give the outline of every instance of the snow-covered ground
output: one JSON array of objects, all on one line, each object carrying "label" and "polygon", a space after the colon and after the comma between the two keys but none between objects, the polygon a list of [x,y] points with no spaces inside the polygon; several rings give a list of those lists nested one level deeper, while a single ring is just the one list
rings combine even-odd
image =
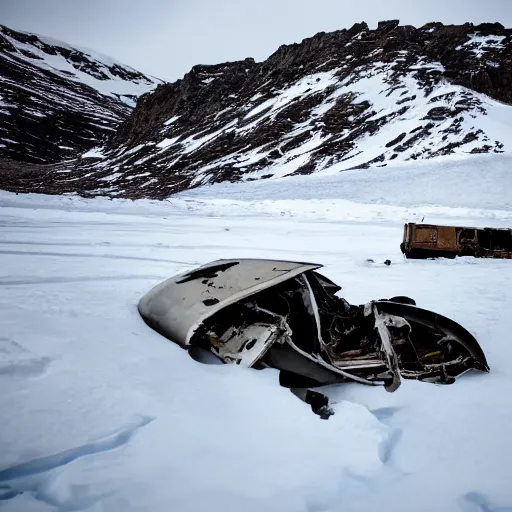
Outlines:
[{"label": "snow-covered ground", "polygon": [[[0,194],[0,511],[88,510],[94,512],[170,511],[275,512],[368,511],[512,511],[512,443],[510,432],[512,421],[512,345],[510,337],[510,311],[512,304],[512,261],[466,259],[406,262],[399,250],[404,221],[447,222],[457,224],[512,226],[512,175],[509,157],[499,156],[398,165],[390,168],[206,187],[160,202]],[[475,334],[486,354],[492,373],[464,375],[453,387],[406,381],[395,394],[355,384],[334,386],[328,389],[337,414],[324,422],[287,390],[279,387],[277,372],[245,370],[234,366],[204,366],[190,359],[186,352],[145,326],[135,307],[142,294],[167,277],[216,258],[265,257],[324,263],[324,274],[343,286],[342,294],[353,304],[404,293],[415,298],[420,305],[454,318]]]}]

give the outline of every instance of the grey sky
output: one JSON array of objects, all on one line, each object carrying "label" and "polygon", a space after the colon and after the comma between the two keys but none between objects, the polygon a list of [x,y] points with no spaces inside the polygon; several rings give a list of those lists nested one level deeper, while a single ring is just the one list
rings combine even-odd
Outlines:
[{"label": "grey sky", "polygon": [[0,22],[12,28],[34,32],[98,50],[140,70],[168,80],[178,79],[195,64],[208,64],[253,57],[258,61],[264,59],[281,45],[297,42],[318,32],[347,28],[356,22],[365,21],[373,28],[379,20],[400,19],[402,24],[421,25],[429,21],[441,21],[447,24],[452,23],[498,21],[507,27],[512,27],[512,0],[80,0],[0,0]]}]

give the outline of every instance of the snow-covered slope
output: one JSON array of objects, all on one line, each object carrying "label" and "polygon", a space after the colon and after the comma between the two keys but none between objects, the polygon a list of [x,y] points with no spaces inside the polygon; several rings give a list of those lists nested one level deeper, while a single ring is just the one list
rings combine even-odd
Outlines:
[{"label": "snow-covered slope", "polygon": [[133,112],[105,144],[83,154],[81,158],[59,167],[59,172],[28,172],[18,175],[20,180],[0,176],[0,186],[13,191],[36,191],[54,193],[78,192],[83,195],[164,198],[176,192],[208,183],[274,178],[325,171],[334,172],[355,168],[384,167],[393,162],[428,159],[454,154],[499,153],[512,151],[512,94],[508,85],[512,79],[512,31],[498,24],[447,26],[434,22],[419,28],[402,26],[395,20],[381,23],[372,31],[364,22],[330,34],[321,33],[298,44],[283,46],[263,63],[256,63],[253,59],[210,66],[195,66],[182,80],[161,86],[153,93],[142,97]]},{"label": "snow-covered slope", "polygon": [[12,30],[0,24],[0,157],[35,163],[57,162],[97,145],[116,129],[118,124],[128,116],[138,96],[155,88],[161,81],[143,74],[131,68],[90,50],[74,48],[62,42],[50,38]]},{"label": "snow-covered slope", "polygon": [[[215,129],[179,136],[179,119],[172,118],[162,125],[160,132],[154,139],[130,149],[125,146],[105,153],[106,159],[96,167],[102,170],[114,168],[120,177],[113,181],[123,191],[126,183],[152,167],[160,169],[161,179],[155,172],[147,176],[143,184],[150,190],[155,189],[186,162],[183,174],[193,177],[190,186],[229,179],[274,178],[323,170],[338,171],[373,165],[386,166],[392,160],[426,159],[449,154],[512,151],[512,107],[442,79],[426,95],[421,73],[438,72],[439,68],[430,63],[409,66],[410,72],[396,77],[396,62],[360,68],[343,79],[340,75],[342,68],[311,74],[272,94],[263,102],[261,96],[239,108],[236,119],[214,122]],[[260,140],[261,134],[280,120],[286,120],[288,125],[280,137],[272,141]],[[300,111],[300,105],[317,103],[306,114]],[[230,137],[232,144],[219,154],[218,150]],[[156,183],[149,180],[156,177]]]},{"label": "snow-covered slope", "polygon": [[[372,510],[400,512],[509,512],[512,507],[512,445],[510,441],[512,373],[509,315],[512,302],[512,262],[504,260],[403,260],[399,247],[406,220],[503,227],[512,225],[510,156],[494,154],[406,163],[376,169],[205,187],[160,201],[0,194],[0,411],[0,509],[4,512],[42,512],[80,510],[91,512],[219,512],[366,512]],[[145,325],[137,313],[136,302],[153,286],[170,276],[216,258],[265,257],[324,263],[323,272],[344,287],[340,293],[353,303],[403,294],[416,298],[418,304],[454,318],[473,333],[486,353],[491,373],[463,375],[452,387],[405,381],[396,393],[354,384],[334,386],[328,391],[337,413],[324,422],[279,383],[276,371],[202,365]]]},{"label": "snow-covered slope", "polygon": [[164,198],[174,192],[206,183],[280,177],[328,170],[334,172],[348,169],[387,165],[391,162],[428,159],[450,154],[498,153],[512,151],[512,94],[506,84],[512,80],[512,31],[496,24],[449,26],[434,23],[418,29],[393,22],[381,22],[375,31],[364,24],[330,34],[320,34],[299,44],[282,47],[264,63],[255,63],[252,59],[213,66],[197,66],[180,81],[162,86],[154,94],[143,97],[132,114],[103,148],[97,148],[95,155],[102,159],[68,166],[70,172],[51,185],[53,189],[116,196]]},{"label": "snow-covered slope", "polygon": [[10,43],[15,50],[8,52],[18,56],[23,55],[24,60],[42,69],[48,70],[63,78],[88,85],[103,94],[118,98],[133,106],[137,97],[153,89],[163,81],[154,77],[148,76],[132,68],[96,51],[78,46],[73,47],[64,42],[48,37],[29,33],[10,30],[6,26],[1,26],[2,37]]},{"label": "snow-covered slope", "polygon": [[153,92],[142,96],[133,111],[108,138],[94,148],[87,147],[80,157],[46,169],[11,169],[0,173],[0,188],[18,192],[77,193],[86,196],[98,196],[163,199],[177,192],[209,183],[263,179],[374,167],[385,167],[396,162],[483,153],[506,153],[512,150],[512,31],[499,24],[445,26],[440,23],[431,23],[419,28],[399,25],[398,20],[380,22],[374,31],[364,23],[332,33],[321,33],[300,43],[281,47],[264,62],[257,63],[252,59],[210,66],[196,65],[183,79],[171,84],[163,84]]}]

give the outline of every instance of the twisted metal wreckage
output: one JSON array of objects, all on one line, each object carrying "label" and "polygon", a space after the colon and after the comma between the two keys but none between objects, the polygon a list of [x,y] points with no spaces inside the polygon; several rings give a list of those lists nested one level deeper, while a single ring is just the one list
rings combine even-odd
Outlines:
[{"label": "twisted metal wreckage", "polygon": [[219,260],[167,280],[149,291],[140,301],[138,309],[145,322],[156,331],[189,351],[191,357],[204,362],[231,363],[258,369],[269,367],[280,369],[280,384],[291,389],[325,419],[332,414],[325,396],[309,389],[323,385],[353,381],[369,385],[383,385],[387,391],[393,392],[400,386],[401,378],[448,384],[454,382],[455,378],[469,370],[490,371],[485,356],[476,339],[463,327],[449,318],[416,306],[412,299],[405,297],[375,300],[363,305],[352,305],[335,294],[342,288],[316,271],[323,265],[295,262],[252,259]]}]

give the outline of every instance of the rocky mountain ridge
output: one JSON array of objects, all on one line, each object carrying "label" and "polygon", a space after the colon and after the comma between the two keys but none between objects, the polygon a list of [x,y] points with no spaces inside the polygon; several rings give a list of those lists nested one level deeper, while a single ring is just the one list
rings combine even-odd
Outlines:
[{"label": "rocky mountain ridge", "polygon": [[77,49],[62,42],[42,36],[16,31],[0,24],[0,157],[19,161],[35,163],[55,163],[75,156],[101,143],[114,132],[119,123],[129,116],[138,96],[154,88],[162,81],[146,75],[87,49]]},{"label": "rocky mountain ridge", "polygon": [[[195,66],[183,79],[171,84],[161,84],[155,90],[140,97],[135,108],[106,142],[81,158],[60,164],[59,168],[11,170],[9,190],[27,190],[54,193],[77,192],[84,195],[163,198],[190,187],[228,180],[274,179],[284,176],[387,165],[391,161],[431,158],[454,153],[498,153],[512,150],[512,29],[505,29],[500,23],[453,26],[431,23],[419,28],[399,25],[398,20],[380,22],[373,31],[363,22],[345,30],[318,34],[297,44],[282,46],[264,62],[256,63],[253,59],[210,66]],[[6,182],[0,175],[0,186],[6,188]]]}]

